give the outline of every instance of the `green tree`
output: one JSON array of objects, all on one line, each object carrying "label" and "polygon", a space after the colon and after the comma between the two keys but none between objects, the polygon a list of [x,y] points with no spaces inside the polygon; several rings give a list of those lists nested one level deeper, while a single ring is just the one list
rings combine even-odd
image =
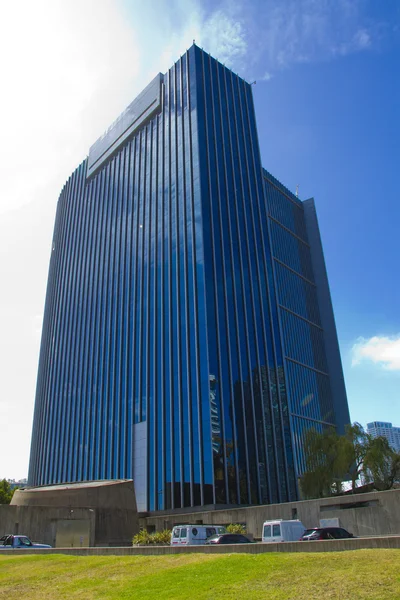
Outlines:
[{"label": "green tree", "polygon": [[356,491],[357,483],[364,471],[364,464],[365,458],[369,450],[371,442],[373,438],[365,432],[361,424],[356,422],[351,425],[346,426],[345,435],[341,437],[339,451],[341,455],[340,461],[341,461],[343,480],[351,480],[353,494]]},{"label": "green tree", "polygon": [[357,482],[360,478],[373,483],[375,488],[379,490],[391,489],[395,483],[400,482],[400,455],[392,450],[385,438],[372,438],[358,422],[347,426],[344,435],[339,436],[334,428],[325,429],[321,434],[312,428],[306,433],[304,448],[306,459],[306,471],[301,479],[301,488],[305,498],[315,498],[333,495],[342,491],[342,482],[351,481],[353,494],[357,488]]},{"label": "green tree", "polygon": [[344,470],[344,457],[340,437],[334,428],[328,428],[321,433],[311,428],[305,435],[304,449],[306,460],[306,470],[301,479],[301,486],[303,494],[306,498],[315,498],[328,496],[341,492]]},{"label": "green tree", "polygon": [[0,504],[10,504],[12,498],[14,493],[15,489],[12,489],[9,483],[6,479],[4,479],[0,481]]},{"label": "green tree", "polygon": [[396,452],[391,448],[387,439],[383,437],[379,437],[371,439],[364,461],[364,479],[373,483],[376,490],[387,490],[392,488],[394,484],[400,482],[400,454]]}]

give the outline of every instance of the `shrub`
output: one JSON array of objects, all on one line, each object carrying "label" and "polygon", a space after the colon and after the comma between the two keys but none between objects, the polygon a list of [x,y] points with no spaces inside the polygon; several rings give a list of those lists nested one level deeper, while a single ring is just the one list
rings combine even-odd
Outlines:
[{"label": "shrub", "polygon": [[245,526],[241,524],[237,524],[231,523],[226,528],[229,533],[240,534],[245,534],[248,532],[247,531]]},{"label": "shrub", "polygon": [[132,544],[135,545],[152,545],[150,544],[159,545],[169,545],[171,538],[171,530],[166,529],[162,531],[149,534],[146,529],[141,529],[138,534],[133,537]]},{"label": "shrub", "polygon": [[156,544],[160,544],[169,545],[171,540],[171,530],[165,529],[165,530],[151,534],[150,536],[153,540],[152,543]]},{"label": "shrub", "polygon": [[132,541],[133,545],[146,544],[150,544],[150,535],[146,529],[141,529],[138,534],[134,536]]}]

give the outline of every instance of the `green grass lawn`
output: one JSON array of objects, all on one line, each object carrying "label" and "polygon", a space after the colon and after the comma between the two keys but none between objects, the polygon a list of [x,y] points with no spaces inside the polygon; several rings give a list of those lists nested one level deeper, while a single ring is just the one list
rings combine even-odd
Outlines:
[{"label": "green grass lawn", "polygon": [[65,598],[96,599],[108,598],[113,599],[139,598],[144,599],[240,599],[293,599],[298,600],[320,598],[347,600],[362,599],[400,599],[400,550],[379,549],[375,550],[366,549],[348,552],[310,553],[269,553],[257,555],[245,554],[192,554],[161,556],[132,556],[128,557],[102,556],[83,557],[63,555],[0,556],[0,598],[46,599],[56,600]]}]

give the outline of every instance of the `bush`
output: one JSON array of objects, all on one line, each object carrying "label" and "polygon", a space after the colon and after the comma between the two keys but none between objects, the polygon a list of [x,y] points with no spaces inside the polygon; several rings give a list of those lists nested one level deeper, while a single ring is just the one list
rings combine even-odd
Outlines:
[{"label": "bush", "polygon": [[152,538],[152,542],[151,543],[163,545],[169,545],[171,540],[171,530],[165,529],[165,530],[151,534],[150,537]]},{"label": "bush", "polygon": [[160,532],[156,532],[151,534],[145,529],[141,529],[138,534],[133,537],[132,544],[135,545],[152,545],[150,544],[159,545],[169,545],[171,538],[171,530],[166,529]]},{"label": "bush", "polygon": [[133,545],[137,545],[150,544],[150,535],[146,529],[141,529],[138,534],[134,536],[132,541]]},{"label": "bush", "polygon": [[233,523],[229,525],[226,528],[229,533],[240,534],[246,534],[247,532],[246,528],[244,525],[240,524],[233,524]]}]

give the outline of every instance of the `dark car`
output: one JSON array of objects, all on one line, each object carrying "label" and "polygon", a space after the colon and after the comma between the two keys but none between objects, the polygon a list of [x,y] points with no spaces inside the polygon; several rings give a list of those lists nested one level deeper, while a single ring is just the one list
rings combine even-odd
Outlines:
[{"label": "dark car", "polygon": [[326,527],[322,528],[315,528],[307,529],[299,540],[302,541],[324,540],[335,539],[343,539],[354,538],[354,535],[349,532],[343,528],[337,527]]},{"label": "dark car", "polygon": [[217,534],[212,536],[207,539],[205,543],[206,545],[223,544],[234,544],[251,543],[255,543],[242,534],[233,534],[227,533],[225,534]]}]

